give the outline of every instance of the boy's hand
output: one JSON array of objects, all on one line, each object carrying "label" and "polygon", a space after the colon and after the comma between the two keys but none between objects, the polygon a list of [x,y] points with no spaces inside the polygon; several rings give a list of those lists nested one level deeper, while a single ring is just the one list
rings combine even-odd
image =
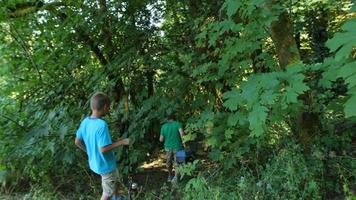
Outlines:
[{"label": "boy's hand", "polygon": [[123,139],[119,141],[121,145],[129,145],[130,143],[130,139],[128,138],[124,139]]}]

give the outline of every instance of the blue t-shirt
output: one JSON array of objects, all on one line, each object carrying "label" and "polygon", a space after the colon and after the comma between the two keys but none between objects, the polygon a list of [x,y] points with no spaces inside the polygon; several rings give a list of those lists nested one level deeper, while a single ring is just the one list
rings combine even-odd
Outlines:
[{"label": "blue t-shirt", "polygon": [[116,163],[114,153],[112,150],[103,154],[100,150],[101,146],[102,147],[112,144],[111,136],[110,136],[107,123],[103,120],[99,118],[94,118],[86,117],[81,123],[79,128],[76,133],[76,137],[83,141],[85,146],[88,157],[89,165],[90,169],[96,173],[101,175],[109,173],[116,169]]}]

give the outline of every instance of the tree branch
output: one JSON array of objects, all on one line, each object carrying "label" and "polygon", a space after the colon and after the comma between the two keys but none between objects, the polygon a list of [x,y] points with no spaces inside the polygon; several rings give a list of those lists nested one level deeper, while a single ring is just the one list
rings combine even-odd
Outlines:
[{"label": "tree branch", "polygon": [[54,2],[46,4],[45,4],[41,1],[37,1],[33,2],[16,3],[15,7],[8,7],[9,12],[8,15],[10,18],[14,18],[26,16],[26,15],[34,13],[40,10],[51,10],[56,7],[63,6],[67,5],[66,4],[62,2]]},{"label": "tree branch", "polygon": [[[11,12],[10,11],[9,16],[13,18],[16,17],[21,17],[29,14],[34,13],[40,10],[47,10],[55,14],[63,21],[67,19],[67,15],[64,13],[57,11],[57,7],[61,6],[65,6],[66,4],[62,2],[56,2],[45,4],[40,1],[36,1],[38,2],[31,2],[19,3],[15,5],[15,8],[8,8]],[[90,48],[96,56],[102,65],[106,65],[109,63],[99,48],[92,39],[82,28],[78,27],[76,27],[75,31],[79,34],[79,38],[81,38],[83,42],[85,42]]]},{"label": "tree branch", "polygon": [[[108,19],[105,17],[103,26],[102,28],[103,36],[105,39],[105,45],[108,50],[108,59],[104,53],[99,47],[93,39],[85,30],[85,29],[79,26],[75,27],[75,31],[78,33],[80,40],[90,47],[91,51],[95,54],[101,65],[106,67],[115,56],[114,49],[115,45],[112,41],[112,33],[110,32]],[[42,1],[37,1],[33,2],[19,3],[14,6],[16,7],[9,7],[8,10],[10,11],[7,15],[11,18],[21,17],[30,14],[34,13],[40,10],[46,10],[56,15],[63,21],[69,17],[64,13],[60,12],[57,8],[60,6],[66,6],[66,4],[62,2],[56,2],[44,4]],[[125,92],[123,86],[123,82],[120,78],[118,79],[111,73],[109,73],[108,78],[112,80],[116,80],[116,84],[113,89],[114,96],[116,100],[120,100]],[[108,11],[107,9],[106,0],[99,0],[99,4],[100,8],[102,14],[106,15]]]},{"label": "tree branch", "polygon": [[76,30],[80,36],[81,40],[87,44],[96,56],[100,62],[103,66],[106,66],[109,62],[105,57],[104,55],[99,48],[95,43],[95,41],[81,28],[76,28]]},{"label": "tree branch", "polygon": [[31,64],[36,70],[38,74],[40,81],[43,82],[42,79],[42,75],[37,64],[35,62],[30,53],[26,44],[19,33],[15,27],[11,26],[11,22],[10,24],[10,28],[14,31],[15,34],[12,34],[10,31],[10,34],[12,37],[16,42],[23,50],[29,60]]},{"label": "tree branch", "polygon": [[7,116],[2,114],[3,115],[0,115],[2,117],[5,119],[6,119],[12,122],[18,126],[24,129],[28,129],[26,127],[22,125],[18,122]]},{"label": "tree branch", "polygon": [[107,53],[110,61],[111,60],[114,58],[114,45],[112,41],[112,34],[110,30],[110,22],[107,16],[108,14],[107,6],[106,4],[106,0],[99,0],[100,10],[100,15],[104,15],[102,29],[104,41],[105,45],[108,50]]}]

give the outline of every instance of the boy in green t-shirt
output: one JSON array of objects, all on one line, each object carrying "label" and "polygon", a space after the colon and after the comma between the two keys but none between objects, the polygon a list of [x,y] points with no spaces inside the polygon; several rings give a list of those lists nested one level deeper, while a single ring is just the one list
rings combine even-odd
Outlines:
[{"label": "boy in green t-shirt", "polygon": [[[179,122],[175,121],[175,114],[172,114],[167,117],[167,121],[163,125],[161,128],[160,137],[160,142],[164,142],[164,148],[166,152],[166,163],[168,170],[168,182],[171,182],[174,178],[174,180],[177,179],[178,173],[176,167],[177,167],[176,154],[177,151],[184,149],[184,145],[182,141],[184,140],[182,140],[184,133],[182,126]],[[173,177],[173,166],[175,170],[175,177]]]}]

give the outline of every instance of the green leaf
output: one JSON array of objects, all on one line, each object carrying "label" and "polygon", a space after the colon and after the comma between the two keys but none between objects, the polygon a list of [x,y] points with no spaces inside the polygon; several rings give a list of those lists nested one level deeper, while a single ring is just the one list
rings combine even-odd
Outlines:
[{"label": "green leaf", "polygon": [[225,138],[229,140],[230,139],[231,139],[234,132],[233,130],[229,129],[228,128],[225,132]]},{"label": "green leaf", "polygon": [[260,6],[261,4],[265,3],[266,0],[253,0],[250,2],[254,5],[256,5]]},{"label": "green leaf", "polygon": [[47,148],[52,152],[50,153],[55,153],[55,143],[52,141],[47,143]]},{"label": "green leaf", "polygon": [[280,83],[277,79],[276,74],[272,73],[267,73],[269,74],[263,74],[260,79],[260,83],[263,88],[268,89],[274,88],[280,84]]},{"label": "green leaf", "polygon": [[303,82],[304,78],[304,75],[300,74],[299,75],[295,75],[290,83],[292,90],[293,91],[298,94],[301,94],[310,88]]},{"label": "green leaf", "polygon": [[336,52],[335,59],[336,61],[340,61],[348,57],[354,48],[356,44],[356,28],[355,30],[356,24],[356,19],[354,18],[355,19],[351,19],[345,23],[342,27],[342,30],[345,32],[336,33],[333,38],[327,41],[326,44],[329,49],[333,52]]},{"label": "green leaf", "polygon": [[70,164],[73,163],[74,158],[74,154],[72,153],[67,153],[67,151],[64,155],[64,158],[63,159],[65,162]]},{"label": "green leaf", "polygon": [[8,173],[8,171],[3,169],[0,169],[0,184],[3,186],[5,186],[6,182],[6,177]]},{"label": "green leaf", "polygon": [[[282,77],[288,81],[289,84],[290,85],[285,88],[285,91],[283,96],[283,100],[288,104],[289,103],[297,103],[297,97],[304,92],[310,88],[303,82],[304,80],[304,75],[300,74],[292,74],[288,76],[284,75],[286,74],[281,74],[281,78]],[[293,72],[296,73],[300,70],[297,70]]]},{"label": "green leaf", "polygon": [[237,11],[241,6],[242,5],[242,1],[234,0],[228,0],[224,3],[226,4],[227,14],[230,19]]},{"label": "green leaf", "polygon": [[352,18],[354,19],[351,19],[345,23],[342,27],[342,29],[346,31],[355,32],[356,22],[356,18]]},{"label": "green leaf", "polygon": [[337,76],[338,72],[339,74],[340,69],[338,67],[334,66],[327,68],[327,72],[326,70],[322,75],[323,77],[320,81],[320,86],[327,88],[331,88],[332,86],[332,81],[336,80]]},{"label": "green leaf", "polygon": [[205,30],[203,31],[198,34],[197,35],[195,38],[196,40],[205,39],[206,39],[207,33],[209,33]]},{"label": "green leaf", "polygon": [[56,111],[51,111],[48,115],[48,119],[51,120],[53,120],[56,115]]},{"label": "green leaf", "polygon": [[224,107],[232,111],[236,111],[238,107],[238,106],[241,102],[241,96],[239,91],[237,90],[234,90],[226,92],[223,94],[223,98],[226,99],[224,103],[223,102]]},{"label": "green leaf", "polygon": [[346,118],[351,117],[356,117],[356,96],[355,94],[349,98],[344,105],[344,109],[345,115]]},{"label": "green leaf", "polygon": [[308,189],[311,191],[315,191],[318,187],[316,182],[312,180],[312,182],[311,180],[308,184]]},{"label": "green leaf", "polygon": [[218,138],[216,137],[211,137],[207,139],[206,142],[207,144],[212,146],[213,147],[217,147],[218,145]]},{"label": "green leaf", "polygon": [[228,126],[233,127],[237,125],[238,124],[242,126],[243,126],[247,123],[246,116],[240,111],[241,112],[232,113],[234,114],[229,114],[228,120],[227,122]]},{"label": "green leaf", "polygon": [[213,149],[209,154],[209,158],[210,158],[214,161],[218,161],[222,159],[223,157],[221,151],[217,149]]},{"label": "green leaf", "polygon": [[232,155],[230,154],[228,158],[228,159],[223,160],[225,161],[224,164],[225,169],[232,169],[233,167],[234,166],[235,166],[238,160]]},{"label": "green leaf", "polygon": [[59,134],[61,139],[63,140],[68,131],[68,127],[64,125],[62,125],[59,130]]},{"label": "green leaf", "polygon": [[286,90],[289,91],[293,92],[297,94],[301,94],[310,88],[303,82],[305,77],[301,74],[294,74],[289,76],[288,75],[287,80],[289,84],[289,87],[286,87]]},{"label": "green leaf", "polygon": [[229,59],[231,56],[230,54],[226,54],[224,55],[223,55],[221,60],[220,60],[218,64],[219,64],[219,68],[218,75],[221,77],[223,77],[228,69],[229,67]]},{"label": "green leaf", "polygon": [[217,32],[212,32],[214,33],[210,33],[209,36],[208,46],[210,47],[214,47],[218,38],[219,38],[219,33]]},{"label": "green leaf", "polygon": [[248,118],[250,125],[250,129],[252,132],[252,134],[250,135],[258,137],[262,135],[264,131],[263,126],[265,123],[267,117],[267,113],[268,109],[266,107],[262,106],[259,104],[255,104],[252,109],[252,110],[249,114]]},{"label": "green leaf", "polygon": [[219,23],[220,25],[220,29],[219,31],[220,35],[225,33],[226,32],[231,30],[234,29],[241,27],[240,24],[236,24],[231,20],[225,20]]},{"label": "green leaf", "polygon": [[241,87],[242,92],[241,95],[242,98],[247,101],[247,105],[249,108],[252,107],[253,104],[258,101],[259,94],[261,87],[260,83],[259,82],[259,77],[257,76],[250,76],[247,82],[243,83]]},{"label": "green leaf", "polygon": [[[335,58],[336,61],[342,61],[340,60],[344,59],[348,58],[352,51],[355,47],[356,46],[354,42],[350,41],[350,43],[344,44],[342,48],[336,53]],[[355,31],[355,36],[353,36],[351,40],[356,41],[356,33]]]},{"label": "green leaf", "polygon": [[339,69],[338,73],[338,77],[341,77],[346,78],[356,73],[356,62],[354,61],[355,62],[351,62],[346,64],[340,68]]},{"label": "green leaf", "polygon": [[261,103],[264,104],[270,105],[274,103],[278,96],[273,90],[266,90],[263,94],[262,92],[261,99]]},{"label": "green leaf", "polygon": [[8,11],[7,11],[5,7],[1,6],[3,7],[0,7],[0,22],[5,21],[7,19],[7,15],[6,15]]},{"label": "green leaf", "polygon": [[284,93],[283,100],[287,103],[297,103],[297,100],[298,94],[292,91],[291,87],[286,87],[286,92]]},{"label": "green leaf", "polygon": [[207,63],[197,66],[193,71],[192,76],[195,77],[201,74],[204,74],[205,73],[211,68],[212,64],[210,61],[209,63]]},{"label": "green leaf", "polygon": [[356,86],[356,74],[355,74],[351,76],[346,79],[345,81],[348,85],[348,88],[352,88]]},{"label": "green leaf", "polygon": [[189,134],[185,134],[183,139],[184,141],[185,142],[192,141],[196,139],[197,135],[196,133],[187,133]]}]

